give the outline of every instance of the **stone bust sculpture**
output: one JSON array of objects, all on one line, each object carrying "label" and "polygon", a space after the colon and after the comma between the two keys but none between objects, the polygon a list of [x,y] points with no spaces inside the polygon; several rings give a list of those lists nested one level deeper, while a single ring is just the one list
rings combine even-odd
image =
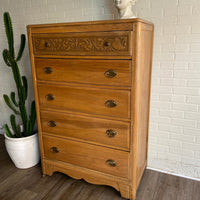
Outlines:
[{"label": "stone bust sculpture", "polygon": [[136,4],[134,3],[138,0],[114,0],[114,3],[116,7],[118,10],[119,15],[120,19],[135,18],[137,18],[134,15],[133,11],[132,10],[132,6]]}]

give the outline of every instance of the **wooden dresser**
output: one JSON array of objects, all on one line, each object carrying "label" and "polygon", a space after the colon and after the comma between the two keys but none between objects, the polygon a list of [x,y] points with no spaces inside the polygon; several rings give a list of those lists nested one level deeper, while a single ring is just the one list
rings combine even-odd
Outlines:
[{"label": "wooden dresser", "polygon": [[91,183],[111,186],[120,192],[122,197],[135,200],[137,188],[147,163],[148,127],[151,72],[153,32],[153,24],[140,19],[128,19],[126,20],[114,20],[90,22],[84,22],[38,25],[32,25],[28,26],[29,45],[36,104],[43,175],[50,175],[57,170],[77,179],[83,179]]}]

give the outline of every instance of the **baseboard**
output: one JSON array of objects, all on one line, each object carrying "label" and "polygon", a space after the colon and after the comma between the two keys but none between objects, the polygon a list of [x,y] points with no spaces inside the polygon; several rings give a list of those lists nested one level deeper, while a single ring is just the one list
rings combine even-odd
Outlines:
[{"label": "baseboard", "polygon": [[154,171],[157,171],[163,173],[172,175],[184,178],[193,180],[198,181],[200,182],[200,179],[186,176],[179,174],[169,172],[162,170],[157,169],[149,167],[146,168]]}]

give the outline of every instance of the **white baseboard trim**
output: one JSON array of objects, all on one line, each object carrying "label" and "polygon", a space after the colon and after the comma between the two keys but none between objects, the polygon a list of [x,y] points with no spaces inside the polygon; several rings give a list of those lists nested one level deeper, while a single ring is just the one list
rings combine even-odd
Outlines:
[{"label": "white baseboard trim", "polygon": [[172,175],[185,178],[187,179],[196,180],[194,181],[199,181],[200,183],[200,179],[186,176],[178,174],[165,171],[153,168],[149,167],[146,168],[154,171],[157,171],[163,173]]}]

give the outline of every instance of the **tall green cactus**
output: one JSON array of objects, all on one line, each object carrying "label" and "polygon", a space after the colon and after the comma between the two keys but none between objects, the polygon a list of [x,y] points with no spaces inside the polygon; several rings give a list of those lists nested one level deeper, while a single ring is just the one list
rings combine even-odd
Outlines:
[{"label": "tall green cactus", "polygon": [[[5,94],[3,95],[5,102],[10,109],[15,113],[10,116],[11,128],[12,126],[12,132],[7,124],[5,124],[4,128],[6,132],[9,137],[25,137],[30,135],[33,134],[34,126],[36,119],[35,102],[33,101],[31,105],[31,110],[30,115],[28,118],[25,104],[26,102],[28,90],[28,86],[27,79],[25,76],[21,76],[20,73],[17,62],[21,59],[25,46],[26,38],[24,34],[21,35],[21,40],[20,47],[16,58],[15,56],[14,41],[12,23],[10,16],[8,12],[5,12],[3,18],[4,16],[4,23],[8,44],[8,49],[4,49],[2,54],[5,62],[8,67],[11,67],[13,75],[16,85],[18,97],[18,103],[15,97],[15,92],[11,92],[10,97],[9,96]],[[21,118],[23,127],[23,131],[21,130],[20,125],[16,125],[15,115],[19,115]]]}]

